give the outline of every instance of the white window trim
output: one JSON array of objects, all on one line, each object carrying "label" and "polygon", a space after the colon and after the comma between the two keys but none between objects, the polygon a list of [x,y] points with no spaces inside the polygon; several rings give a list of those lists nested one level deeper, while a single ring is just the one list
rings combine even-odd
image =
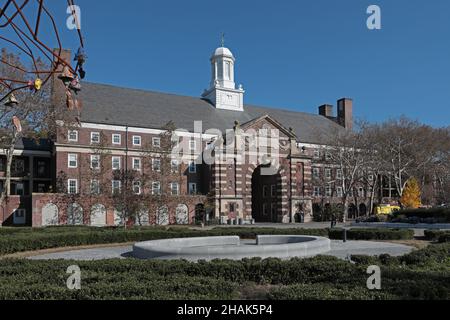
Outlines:
[{"label": "white window trim", "polygon": [[[172,182],[171,185],[171,194],[174,195],[178,195],[180,194],[179,183],[175,182]],[[176,194],[173,193],[174,189],[173,187],[175,186],[176,184]]]},{"label": "white window trim", "polygon": [[[113,156],[112,159],[112,170],[121,170],[121,157],[117,156]],[[118,159],[119,161],[118,160],[119,166],[119,168],[114,168],[114,159]]]},{"label": "white window trim", "polygon": [[[153,137],[152,140],[152,146],[155,147],[160,148],[161,146],[161,138],[157,137]],[[155,141],[159,141],[157,145],[155,145]]]},{"label": "white window trim", "polygon": [[[90,137],[91,138],[90,143],[93,144],[99,144],[101,141],[100,132],[91,132]],[[93,140],[93,136],[96,135],[98,135],[99,138],[98,139],[99,141],[98,142],[94,142]]]},{"label": "white window trim", "polygon": [[[141,146],[142,144],[142,137],[137,135],[133,135],[132,138],[132,142],[133,146]],[[139,144],[136,144],[135,142],[135,138],[139,138]]]},{"label": "white window trim", "polygon": [[[68,168],[78,168],[78,154],[69,153],[68,156]],[[75,156],[75,162],[76,162],[75,166],[73,166],[69,163],[71,163],[70,157],[71,159],[71,156]]]},{"label": "white window trim", "polygon": [[[197,183],[189,183],[189,194],[191,195],[195,195],[197,192]],[[190,192],[193,190],[195,192]],[[194,188],[191,187],[193,186]]]},{"label": "white window trim", "polygon": [[[161,182],[157,181],[153,181],[155,182],[152,182],[152,195],[160,195],[162,190],[161,189]],[[156,188],[154,187],[157,183],[158,187],[158,189],[157,187],[158,193],[155,193]]]},{"label": "white window trim", "polygon": [[[68,179],[68,180],[67,184],[68,188],[67,190],[68,194],[78,194],[78,180],[76,179]],[[71,193],[70,190],[70,184],[71,182],[75,182],[75,193]]]},{"label": "white window trim", "polygon": [[[141,158],[133,157],[132,160],[132,169],[136,171],[141,171],[142,169],[142,162]],[[139,162],[139,168],[136,169],[135,166],[135,160],[138,160]]]},{"label": "white window trim", "polygon": [[[137,195],[141,195],[142,193],[142,188],[141,181],[134,181],[133,184],[133,193]],[[137,185],[139,188],[139,192],[136,193],[134,188],[136,187]]]},{"label": "white window trim", "polygon": [[[153,158],[152,161],[152,171],[159,172],[161,172],[161,159],[157,158]],[[155,170],[155,162],[157,161],[159,162],[159,166],[158,166],[159,168]]]},{"label": "white window trim", "polygon": [[[112,192],[114,195],[114,191],[117,189],[118,189],[119,193],[121,190],[121,181],[119,180],[112,180],[111,184],[112,188]],[[116,188],[114,187],[114,183],[117,182],[118,182],[118,188]]]},{"label": "white window trim", "polygon": [[[94,179],[90,181],[90,193],[92,194],[96,194],[96,195],[100,194],[100,186],[99,181],[100,180]],[[96,185],[96,189],[94,193],[93,191],[93,185],[95,181]]]},{"label": "white window trim", "polygon": [[[79,138],[78,131],[79,130],[69,130],[68,133],[68,141],[71,142],[78,142],[78,136]],[[70,136],[71,133],[75,133],[76,134],[76,138],[75,139],[71,139]]]},{"label": "white window trim", "polygon": [[[99,170],[100,168],[100,155],[91,155],[90,158],[90,168],[93,170]],[[93,161],[96,157],[97,158],[98,166],[99,167],[94,168],[93,165]]]},{"label": "white window trim", "polygon": [[[121,134],[114,133],[113,135],[112,133],[112,144],[117,145],[121,145]],[[119,142],[115,142],[114,139],[114,137],[119,137]]]}]

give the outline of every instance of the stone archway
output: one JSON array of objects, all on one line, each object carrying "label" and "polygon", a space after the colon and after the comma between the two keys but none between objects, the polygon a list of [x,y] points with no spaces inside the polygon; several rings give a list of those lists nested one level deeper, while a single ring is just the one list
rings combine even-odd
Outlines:
[{"label": "stone archway", "polygon": [[42,209],[42,225],[43,227],[47,226],[51,226],[58,225],[59,223],[59,210],[57,206],[54,204],[50,203],[45,205]]},{"label": "stone archway", "polygon": [[359,216],[366,216],[367,214],[367,206],[363,203],[362,202],[359,206]]},{"label": "stone archway", "polygon": [[254,171],[251,178],[252,212],[252,216],[256,222],[280,222],[279,215],[282,211],[282,203],[281,199],[282,193],[282,186],[280,173],[273,175],[264,175],[260,173],[263,166],[259,166]]},{"label": "stone archway", "polygon": [[84,224],[84,220],[83,209],[78,203],[72,203],[68,205],[67,210],[67,224],[70,225],[82,225]]},{"label": "stone archway", "polygon": [[157,209],[156,218],[156,224],[159,225],[166,226],[164,225],[169,225],[170,221],[169,220],[169,214],[168,207],[166,206],[162,206]]},{"label": "stone archway", "polygon": [[91,209],[90,224],[91,226],[100,227],[106,226],[107,222],[106,221],[106,215],[107,211],[105,206],[101,204],[94,204]]},{"label": "stone archway", "polygon": [[189,224],[189,211],[187,205],[183,204],[179,204],[176,208],[176,224],[180,224],[182,225]]}]

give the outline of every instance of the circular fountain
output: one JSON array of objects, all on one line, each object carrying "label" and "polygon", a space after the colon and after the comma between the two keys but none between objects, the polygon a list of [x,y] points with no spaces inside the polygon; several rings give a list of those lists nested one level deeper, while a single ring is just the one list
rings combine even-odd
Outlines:
[{"label": "circular fountain", "polygon": [[289,259],[295,257],[308,257],[320,254],[327,253],[330,249],[330,242],[329,238],[310,236],[284,235],[264,235],[257,236],[256,240],[242,240],[237,236],[207,237],[170,239],[149,241],[137,243],[133,246],[133,256],[142,259],[161,259],[165,260],[178,259],[185,259],[191,261],[221,259],[225,259],[240,260],[244,258],[252,258],[254,257],[267,258],[271,257],[285,259]]}]

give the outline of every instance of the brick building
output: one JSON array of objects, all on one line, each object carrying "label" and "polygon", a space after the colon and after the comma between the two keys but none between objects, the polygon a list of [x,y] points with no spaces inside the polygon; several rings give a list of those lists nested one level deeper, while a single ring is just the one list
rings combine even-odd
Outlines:
[{"label": "brick building", "polygon": [[[352,129],[353,101],[346,98],[339,100],[337,117],[333,117],[331,105],[320,106],[318,115],[273,108],[268,108],[243,104],[245,92],[241,84],[236,87],[234,70],[235,58],[228,48],[219,47],[211,57],[212,76],[209,88],[199,98],[124,88],[92,83],[83,83],[83,88],[79,95],[83,105],[79,127],[59,133],[52,145],[51,151],[45,150],[51,179],[41,184],[39,180],[31,179],[26,182],[30,199],[27,209],[31,214],[26,223],[35,226],[54,224],[73,224],[112,225],[121,223],[118,212],[105,197],[97,196],[94,201],[84,201],[80,196],[72,203],[61,205],[56,199],[62,194],[44,193],[58,189],[58,183],[65,186],[64,193],[76,195],[91,190],[96,181],[86,179],[83,173],[96,167],[101,160],[94,150],[100,147],[107,152],[101,159],[108,171],[103,175],[108,176],[110,188],[100,191],[105,193],[120,187],[120,182],[113,179],[113,171],[127,169],[142,173],[145,169],[144,162],[151,158],[150,170],[156,170],[155,165],[165,150],[158,151],[164,125],[173,121],[178,136],[189,153],[176,163],[181,168],[171,182],[169,177],[165,177],[165,186],[156,178],[147,186],[136,186],[137,192],[157,192],[162,189],[169,191],[171,201],[162,209],[163,219],[153,217],[160,209],[148,209],[144,215],[144,223],[157,224],[180,223],[192,223],[196,212],[209,197],[215,205],[210,218],[263,222],[294,222],[296,213],[302,210],[306,222],[313,220],[313,203],[319,204],[322,200],[321,191],[330,196],[328,202],[338,201],[335,190],[330,194],[314,185],[315,168],[320,167],[324,174],[329,174],[324,165],[327,161],[317,152],[324,143],[322,136],[327,132]],[[267,146],[259,142],[250,148],[254,135],[264,135]],[[214,161],[207,163],[204,159],[204,151],[211,147]],[[62,87],[55,82],[54,95],[63,95]],[[152,146],[152,155],[143,156],[143,147]],[[39,158],[35,158],[32,165],[25,161],[24,166],[34,169]],[[270,174],[261,173],[269,167],[277,169]],[[4,218],[11,215],[11,208],[7,206]],[[247,153],[241,154],[238,141],[242,144]],[[219,144],[223,139],[227,140],[225,144]]]}]

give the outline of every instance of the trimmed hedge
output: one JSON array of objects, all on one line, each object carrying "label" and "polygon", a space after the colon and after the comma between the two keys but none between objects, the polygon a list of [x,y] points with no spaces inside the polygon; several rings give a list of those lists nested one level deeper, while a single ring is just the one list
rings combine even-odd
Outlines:
[{"label": "trimmed hedge", "polygon": [[[414,238],[414,231],[409,229],[373,229],[356,228],[347,230],[347,239],[352,240],[410,240]],[[334,239],[343,240],[343,229],[337,228],[335,229],[329,229],[329,235],[330,239]]]},{"label": "trimmed hedge", "polygon": [[[160,239],[211,236],[220,236],[237,235],[245,239],[254,239],[257,235],[278,234],[301,235],[311,235],[329,237],[333,239],[342,239],[343,235],[342,229],[301,229],[297,228],[287,229],[265,228],[215,228],[211,230],[195,230],[184,227],[140,227],[127,229],[110,227],[104,228],[78,227],[52,227],[39,229],[25,228],[13,229],[15,228],[0,229],[0,255],[29,251],[61,247],[116,243],[135,242]],[[352,229],[347,232],[348,239],[361,240],[388,240],[413,239],[413,230],[365,229]]]},{"label": "trimmed hedge", "polygon": [[[377,259],[354,264],[329,256],[321,256],[305,259],[294,259],[286,261],[278,259],[245,259],[241,261],[219,260],[195,263],[184,261],[137,260],[133,259],[122,260],[86,261],[37,261],[21,259],[8,259],[0,260],[0,299],[202,299],[238,299],[240,290],[249,286],[259,285],[272,288],[266,297],[272,299],[448,299],[450,291],[449,244],[437,244],[396,259],[396,263],[383,264]],[[367,262],[379,264],[382,269],[382,291],[370,291],[366,289],[367,272]],[[82,271],[81,290],[71,291],[66,288],[67,267],[76,263]],[[439,268],[429,268],[423,264],[438,264]]]},{"label": "trimmed hedge", "polygon": [[416,223],[450,223],[450,208],[433,208],[431,209],[419,209],[401,210],[393,213],[394,220],[396,219],[400,221],[405,218],[407,218],[410,220],[405,220],[405,222]]},{"label": "trimmed hedge", "polygon": [[424,233],[426,239],[430,241],[437,241],[441,243],[448,242],[450,242],[450,231],[429,230],[425,230]]}]

